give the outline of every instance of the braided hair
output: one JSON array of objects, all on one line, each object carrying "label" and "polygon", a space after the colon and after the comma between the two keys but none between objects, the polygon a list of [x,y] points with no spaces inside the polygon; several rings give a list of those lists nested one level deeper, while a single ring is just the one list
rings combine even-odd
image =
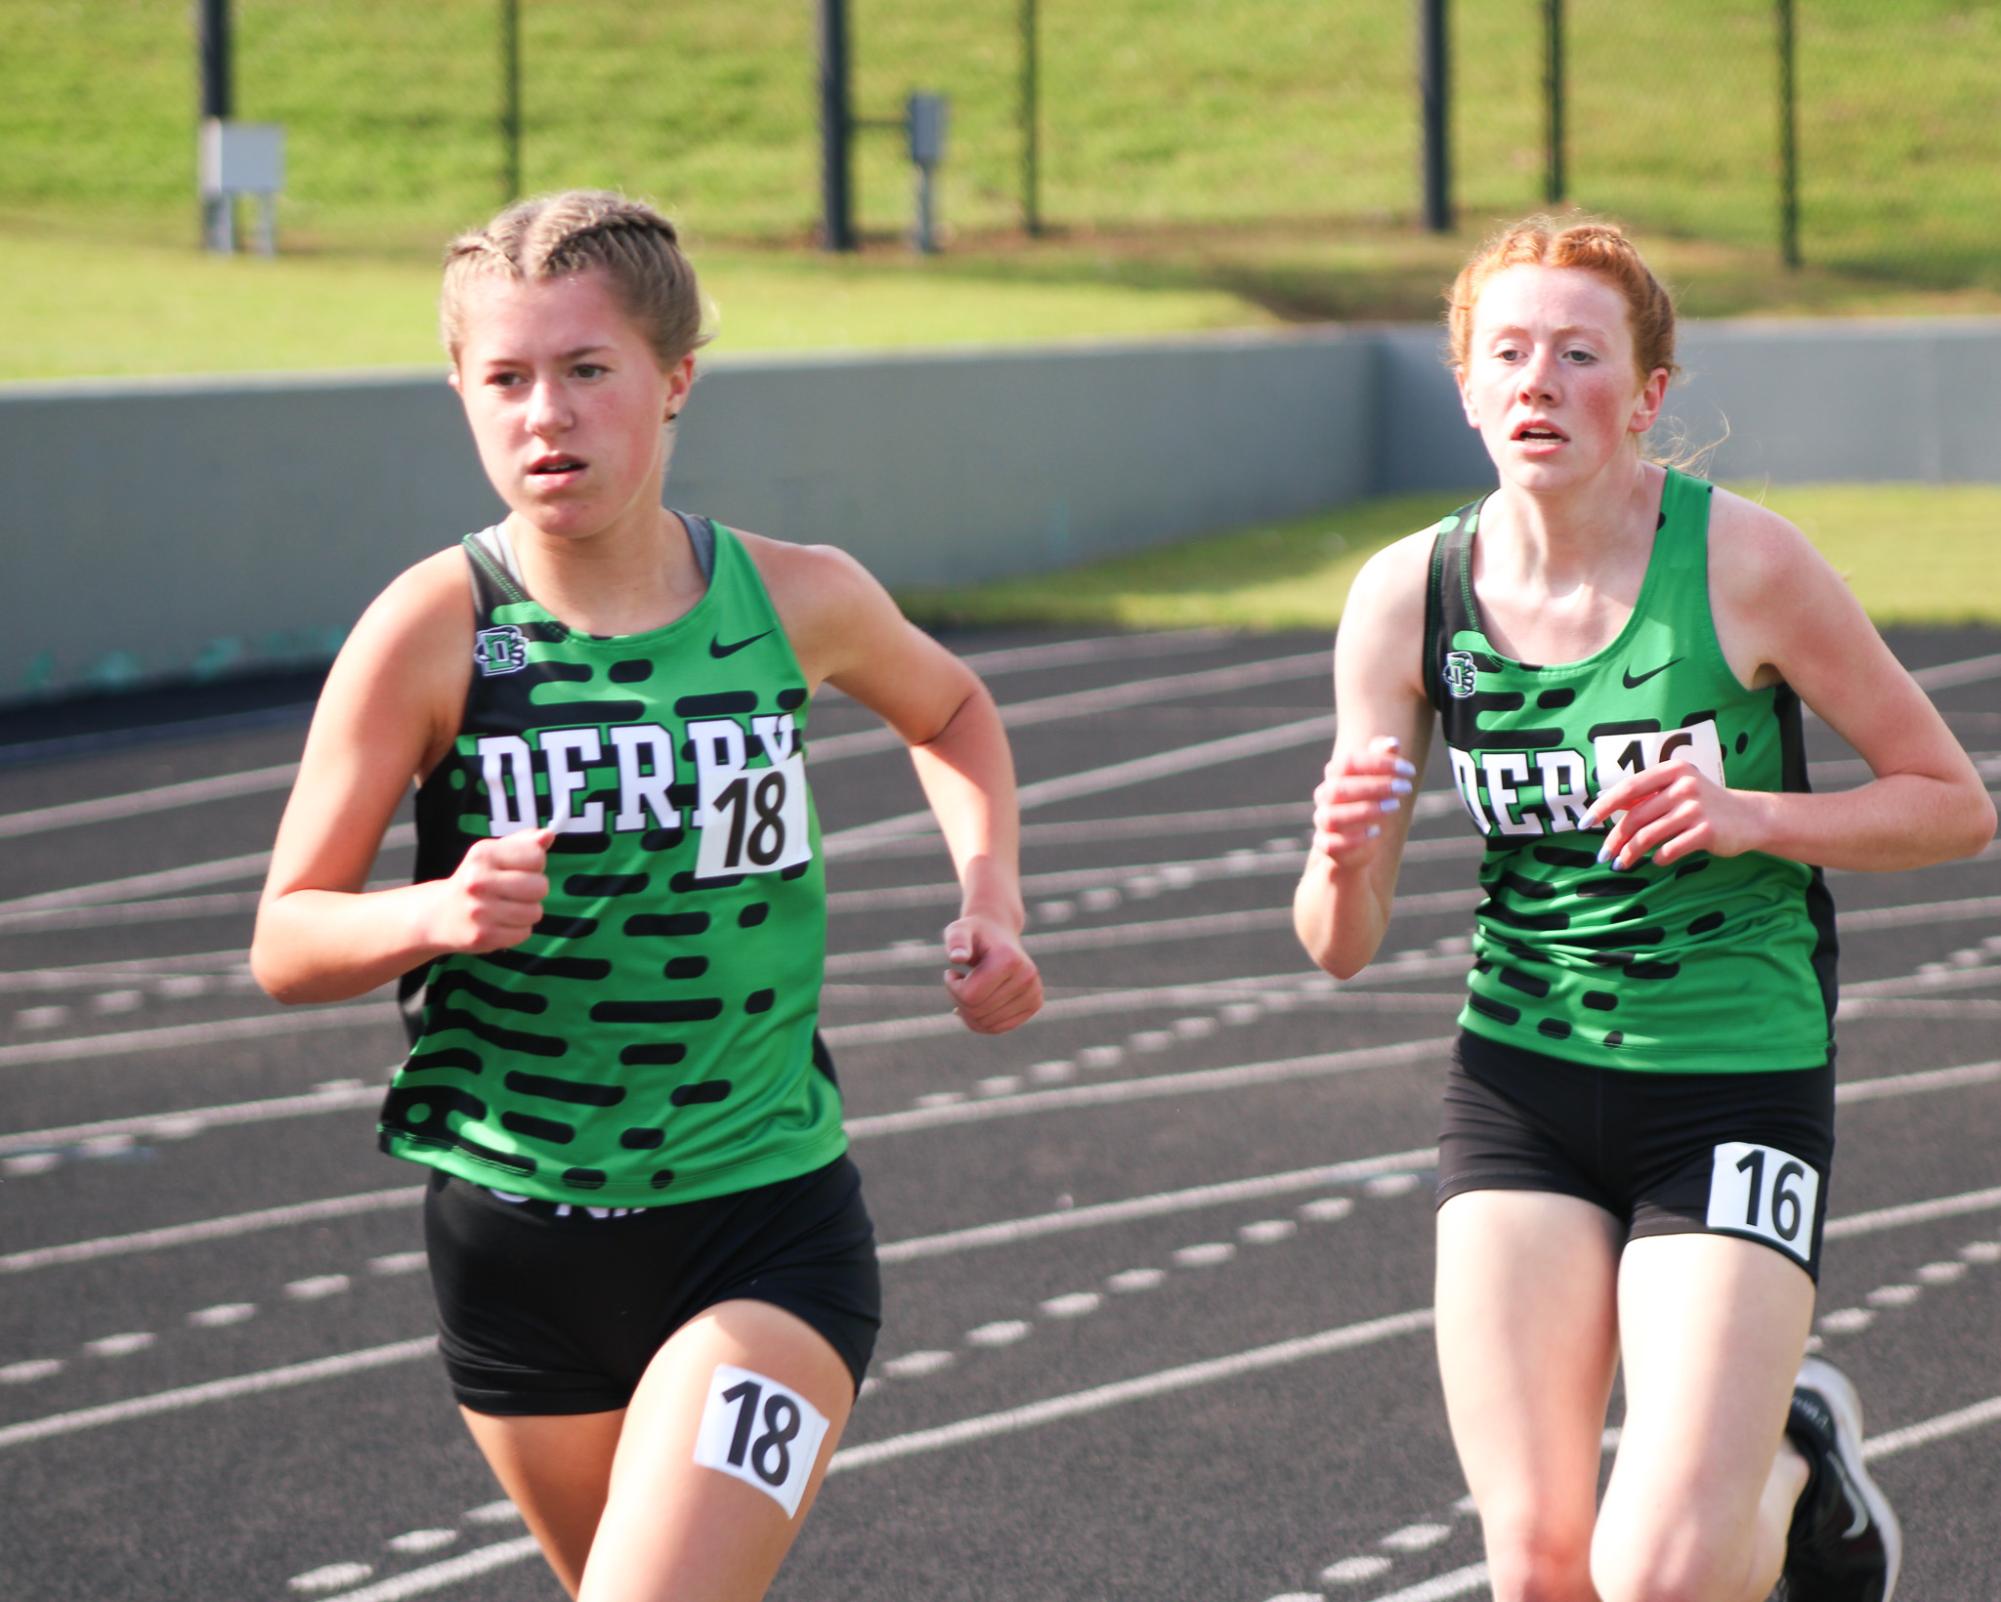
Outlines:
[{"label": "braided hair", "polygon": [[446,248],[440,302],[441,334],[455,361],[464,341],[464,297],[470,282],[492,276],[516,282],[547,280],[594,269],[603,270],[623,308],[647,338],[663,368],[670,367],[705,342],[700,291],[693,268],[682,251],[675,225],[651,206],[610,191],[574,190],[514,203],[481,228],[462,233]]}]

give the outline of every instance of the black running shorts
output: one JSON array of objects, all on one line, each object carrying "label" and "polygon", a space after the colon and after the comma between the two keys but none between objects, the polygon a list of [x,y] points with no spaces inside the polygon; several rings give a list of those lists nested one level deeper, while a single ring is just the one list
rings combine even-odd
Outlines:
[{"label": "black running shorts", "polygon": [[1671,1074],[1588,1067],[1460,1033],[1445,1088],[1439,1149],[1438,1202],[1469,1191],[1513,1188],[1576,1196],[1602,1208],[1626,1225],[1629,1239],[1689,1232],[1721,1233],[1757,1241],[1793,1259],[1817,1282],[1834,1137],[1833,1066],[1779,1072]]},{"label": "black running shorts", "polygon": [[500,1415],[565,1414],[616,1410],[627,1405],[647,1365],[674,1332],[708,1307],[733,1299],[763,1300],[797,1315],[831,1343],[861,1385],[880,1323],[881,1299],[873,1232],[854,1165],[845,1157],[809,1175],[723,1197],[628,1210],[515,1198],[434,1172],[427,1191],[423,1218],[446,1367],[456,1398],[472,1411]]}]

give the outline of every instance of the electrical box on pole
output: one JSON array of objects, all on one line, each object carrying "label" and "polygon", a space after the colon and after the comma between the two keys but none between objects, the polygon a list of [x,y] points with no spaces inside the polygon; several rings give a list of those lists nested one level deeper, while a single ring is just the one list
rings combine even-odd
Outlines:
[{"label": "electrical box on pole", "polygon": [[913,247],[926,255],[938,251],[934,189],[935,171],[943,160],[948,119],[948,100],[942,95],[913,91],[906,101],[906,123],[908,155],[916,169]]}]

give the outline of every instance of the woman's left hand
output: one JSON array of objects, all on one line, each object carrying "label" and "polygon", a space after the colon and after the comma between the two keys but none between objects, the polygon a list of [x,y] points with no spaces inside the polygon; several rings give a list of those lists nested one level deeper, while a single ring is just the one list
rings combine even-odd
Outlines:
[{"label": "woman's left hand", "polygon": [[1037,967],[1024,948],[1019,935],[993,919],[970,915],[953,922],[945,931],[946,956],[952,965],[943,978],[957,1013],[969,1029],[982,1034],[999,1034],[1018,1027],[1039,1011],[1044,997]]},{"label": "woman's left hand", "polygon": [[1700,850],[1719,856],[1734,856],[1755,848],[1758,814],[1755,793],[1732,790],[1714,781],[1693,764],[1677,757],[1629,777],[1601,794],[1585,814],[1585,825],[1593,829],[1613,820],[1598,860],[1625,872],[1651,854],[1656,864],[1666,865]]}]

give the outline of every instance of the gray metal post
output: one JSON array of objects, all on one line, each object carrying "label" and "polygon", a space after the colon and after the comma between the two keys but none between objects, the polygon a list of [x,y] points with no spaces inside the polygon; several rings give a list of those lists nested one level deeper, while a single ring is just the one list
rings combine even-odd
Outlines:
[{"label": "gray metal post", "polygon": [[1021,0],[1022,63],[1021,118],[1023,145],[1023,217],[1025,232],[1032,237],[1041,235],[1042,227],[1039,199],[1039,33],[1036,0]]},{"label": "gray metal post", "polygon": [[1803,264],[1799,236],[1799,176],[1796,89],[1796,38],[1793,0],[1778,0],[1780,145],[1781,192],[1780,201],[1780,242],[1783,264],[1791,270]]},{"label": "gray metal post", "polygon": [[[199,67],[199,97],[198,120],[227,119],[233,114],[230,26],[230,0],[199,0],[196,18]],[[225,252],[234,251],[233,201],[225,196],[203,194],[199,200],[201,236],[207,249]]]},{"label": "gray metal post", "polygon": [[1419,0],[1419,71],[1422,126],[1422,155],[1425,227],[1432,232],[1450,232],[1453,226],[1453,210],[1450,193],[1449,115],[1449,51],[1447,35],[1447,0]]},{"label": "gray metal post", "polygon": [[522,127],[521,104],[521,68],[518,0],[500,0],[500,31],[502,86],[500,126],[502,141],[502,197],[504,205],[518,199],[522,191],[521,148]]},{"label": "gray metal post", "polygon": [[850,109],[847,22],[847,0],[819,0],[819,82],[822,143],[823,249],[840,252],[854,250],[850,144],[852,125]]},{"label": "gray metal post", "polygon": [[1565,91],[1564,0],[1545,0],[1545,32],[1546,160],[1545,197],[1552,207],[1564,201],[1567,186],[1565,166]]}]

